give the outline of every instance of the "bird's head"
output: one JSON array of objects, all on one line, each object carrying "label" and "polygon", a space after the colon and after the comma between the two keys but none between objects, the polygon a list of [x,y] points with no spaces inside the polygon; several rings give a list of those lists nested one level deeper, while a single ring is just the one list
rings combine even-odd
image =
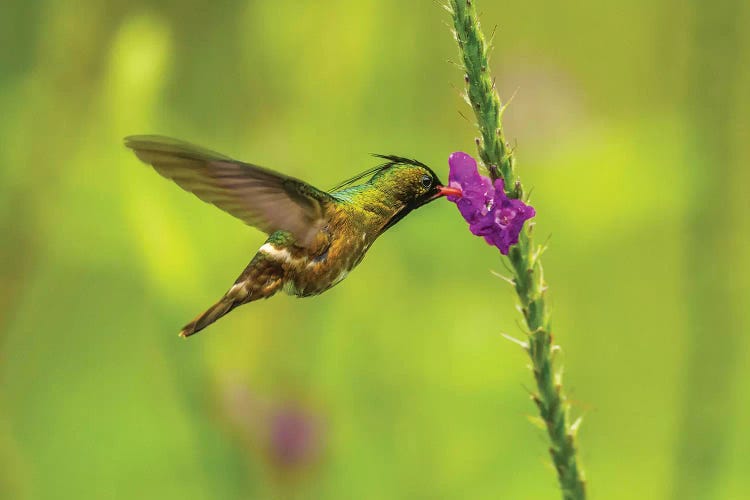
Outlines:
[{"label": "bird's head", "polygon": [[444,186],[434,171],[424,164],[418,161],[395,156],[387,156],[375,155],[388,161],[381,166],[372,178],[370,183],[396,202],[405,206],[410,211],[438,198],[448,195],[461,196],[461,190]]},{"label": "bird's head", "polygon": [[383,194],[384,198],[388,199],[399,208],[398,212],[391,218],[383,229],[384,231],[392,226],[413,210],[445,195],[461,196],[461,190],[444,186],[434,171],[424,164],[415,160],[395,156],[375,155],[388,161],[380,167],[370,180],[370,184]]}]

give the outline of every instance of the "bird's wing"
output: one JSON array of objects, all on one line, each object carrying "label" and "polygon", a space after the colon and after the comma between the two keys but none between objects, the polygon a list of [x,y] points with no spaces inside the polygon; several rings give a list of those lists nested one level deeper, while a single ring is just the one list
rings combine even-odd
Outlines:
[{"label": "bird's wing", "polygon": [[261,167],[237,161],[223,155],[174,139],[158,136],[132,136],[125,139],[125,145],[134,151],[140,160],[154,167],[157,172],[204,201],[212,204],[250,225],[270,234],[278,230],[289,231],[294,237],[298,246],[309,246],[326,222],[326,208],[335,200],[329,194],[319,190],[300,180],[277,173]]}]

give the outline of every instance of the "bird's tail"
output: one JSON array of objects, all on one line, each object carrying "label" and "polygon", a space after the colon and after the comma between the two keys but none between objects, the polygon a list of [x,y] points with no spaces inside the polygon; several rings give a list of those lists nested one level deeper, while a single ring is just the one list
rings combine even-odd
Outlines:
[{"label": "bird's tail", "polygon": [[246,268],[229,291],[216,303],[184,327],[178,334],[182,337],[188,337],[202,330],[238,306],[243,304],[274,295],[282,286],[283,270],[279,264],[269,260],[259,253]]},{"label": "bird's tail", "polygon": [[235,307],[242,304],[227,294],[203,313],[199,315],[182,329],[179,334],[182,337],[188,337],[202,330],[229,312]]}]

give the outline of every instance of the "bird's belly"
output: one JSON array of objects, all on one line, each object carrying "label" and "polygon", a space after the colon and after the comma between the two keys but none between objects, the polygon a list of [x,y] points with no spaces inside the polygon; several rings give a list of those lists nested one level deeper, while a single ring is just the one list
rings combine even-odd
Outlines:
[{"label": "bird's belly", "polygon": [[284,291],[289,294],[301,297],[316,295],[324,292],[344,280],[351,270],[347,262],[327,264],[313,261],[310,261],[296,269],[289,269],[287,273],[287,278],[284,285]]},{"label": "bird's belly", "polygon": [[284,290],[288,294],[303,297],[315,295],[322,293],[344,280],[352,269],[361,262],[368,245],[361,244],[338,248],[334,244],[324,255],[311,259],[304,259],[295,263],[291,263],[287,269]]}]

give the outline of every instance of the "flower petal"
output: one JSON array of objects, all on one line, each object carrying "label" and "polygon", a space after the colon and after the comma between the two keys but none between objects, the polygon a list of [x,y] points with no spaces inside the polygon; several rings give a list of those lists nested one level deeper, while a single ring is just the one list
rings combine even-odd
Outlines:
[{"label": "flower petal", "polygon": [[503,179],[497,179],[493,182],[479,173],[475,159],[463,152],[454,152],[449,158],[449,185],[462,190],[462,198],[448,196],[449,200],[455,203],[465,220],[469,223],[470,231],[477,236],[483,236],[487,243],[496,247],[506,256],[510,247],[517,243],[525,221],[535,216],[535,209],[518,199],[510,199],[505,192]]}]

